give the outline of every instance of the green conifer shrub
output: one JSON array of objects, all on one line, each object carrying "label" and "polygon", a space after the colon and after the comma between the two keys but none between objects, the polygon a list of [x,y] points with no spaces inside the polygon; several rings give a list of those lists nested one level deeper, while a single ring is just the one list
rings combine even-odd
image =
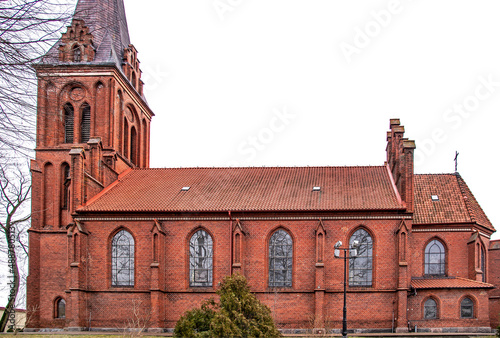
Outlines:
[{"label": "green conifer shrub", "polygon": [[251,293],[244,276],[237,274],[224,278],[217,293],[220,299],[218,304],[212,299],[203,302],[201,308],[188,311],[180,318],[175,327],[174,332],[174,337],[193,337],[197,338],[212,337],[282,337],[277,329],[272,318],[270,309],[266,306],[258,301],[255,296]]}]

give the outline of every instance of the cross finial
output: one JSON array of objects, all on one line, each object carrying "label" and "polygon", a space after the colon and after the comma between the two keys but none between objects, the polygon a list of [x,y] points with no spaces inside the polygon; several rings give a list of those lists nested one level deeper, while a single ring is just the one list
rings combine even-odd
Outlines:
[{"label": "cross finial", "polygon": [[454,157],[455,165],[455,172],[457,172],[458,162],[458,157],[459,153],[460,152],[456,151],[455,158]]}]

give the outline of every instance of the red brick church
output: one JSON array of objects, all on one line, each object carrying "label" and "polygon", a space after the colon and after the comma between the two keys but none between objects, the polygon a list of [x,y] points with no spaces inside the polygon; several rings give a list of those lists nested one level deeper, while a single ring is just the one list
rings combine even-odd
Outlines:
[{"label": "red brick church", "polygon": [[404,137],[404,128],[398,119],[391,120],[387,138],[387,159],[378,166],[354,167],[181,168],[149,169],[151,111],[145,99],[136,48],[130,43],[123,0],[79,0],[72,23],[36,68],[39,81],[36,159],[31,162],[33,185],[27,308],[32,310],[28,326],[32,330],[52,329],[93,330],[132,328],[136,318],[151,330],[170,331],[184,311],[200,306],[201,301],[213,296],[222,277],[235,273],[244,274],[257,297],[269,306],[279,329],[300,332],[313,329],[339,332],[342,326],[344,262],[334,256],[334,246],[339,240],[346,246],[358,241],[357,253],[348,259],[347,294],[349,328],[358,332],[425,331],[450,332],[488,332],[497,325],[500,308],[500,242],[490,241],[494,228],[459,173],[414,175],[413,155],[416,143]]}]

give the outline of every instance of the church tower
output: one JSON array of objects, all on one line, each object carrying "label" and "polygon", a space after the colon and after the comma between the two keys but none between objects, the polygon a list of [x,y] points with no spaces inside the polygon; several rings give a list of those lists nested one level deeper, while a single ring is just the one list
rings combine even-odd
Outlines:
[{"label": "church tower", "polygon": [[[143,84],[136,50],[130,42],[123,0],[79,0],[70,25],[59,40],[35,67],[38,79],[38,93],[36,159],[31,163],[33,189],[32,212],[32,225],[30,231],[30,260],[28,304],[38,304],[52,308],[53,299],[43,299],[43,277],[38,271],[51,270],[51,265],[67,266],[66,237],[68,230],[76,226],[73,217],[75,210],[117,179],[119,174],[131,168],[149,168],[150,121],[153,115],[143,95]],[[53,281],[55,289],[69,290],[63,275]],[[36,327],[49,319],[35,313],[32,326]]]}]

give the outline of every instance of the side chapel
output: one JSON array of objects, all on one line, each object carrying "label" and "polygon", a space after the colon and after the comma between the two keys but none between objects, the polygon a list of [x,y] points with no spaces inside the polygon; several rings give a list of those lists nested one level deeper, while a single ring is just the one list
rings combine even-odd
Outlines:
[{"label": "side chapel", "polygon": [[498,324],[500,308],[500,241],[490,241],[494,228],[459,173],[414,175],[414,141],[404,138],[404,128],[396,118],[389,121],[386,162],[378,166],[341,167],[149,168],[151,110],[145,101],[137,51],[130,42],[123,0],[79,0],[71,24],[61,38],[35,67],[39,78],[36,157],[31,163],[33,184],[27,305],[31,313],[28,329],[104,330],[129,327],[134,311],[145,318],[150,331],[170,331],[183,313],[213,296],[222,277],[238,272],[246,277],[253,293],[270,308],[280,329],[298,332],[312,329],[339,332],[342,326],[343,280],[343,260],[334,257],[334,245],[338,240],[347,245],[359,241],[357,256],[349,258],[347,296],[349,328],[364,332],[405,332],[409,330],[452,332],[488,332]]}]

